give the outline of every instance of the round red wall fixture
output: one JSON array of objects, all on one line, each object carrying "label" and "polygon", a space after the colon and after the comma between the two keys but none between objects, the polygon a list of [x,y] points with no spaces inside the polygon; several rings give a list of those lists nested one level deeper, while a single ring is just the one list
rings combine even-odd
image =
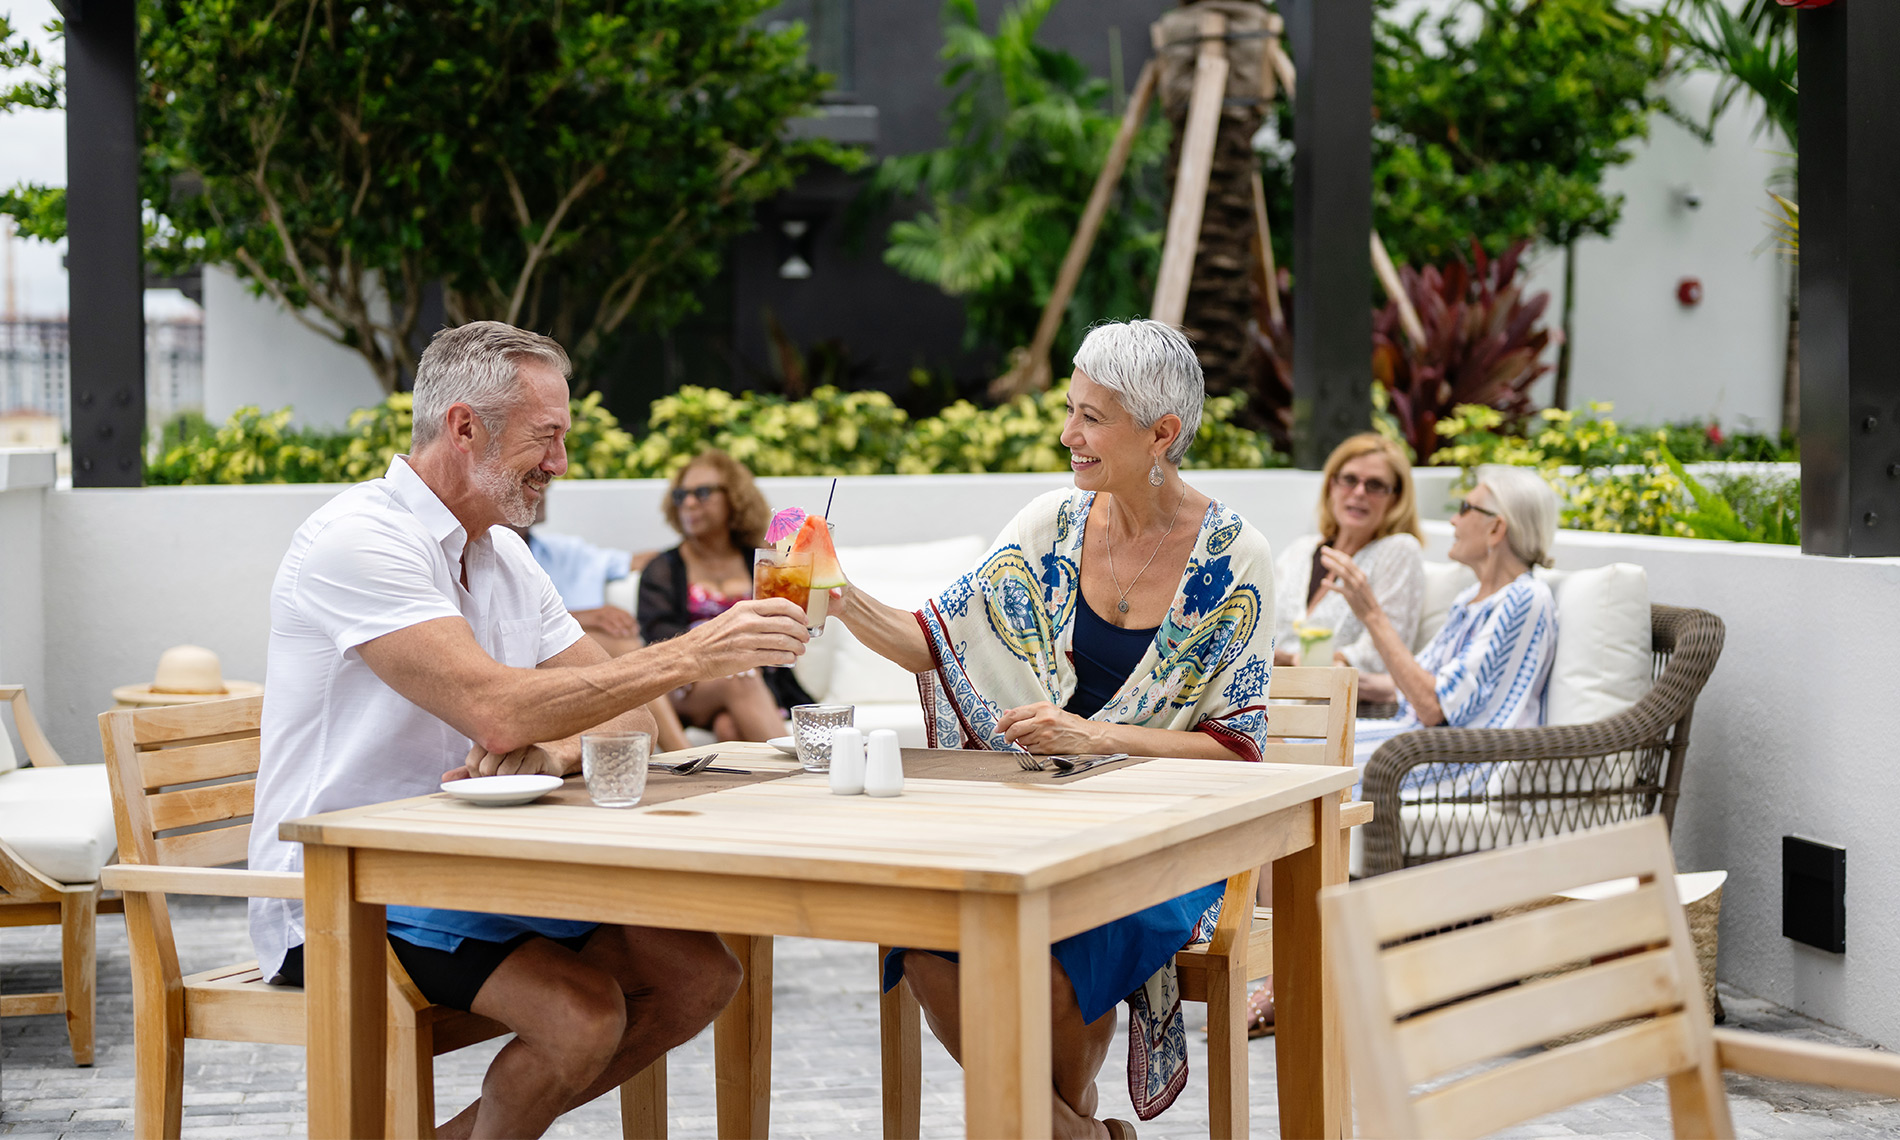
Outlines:
[{"label": "round red wall fixture", "polygon": [[1703,285],[1697,277],[1684,277],[1679,282],[1676,289],[1676,298],[1683,307],[1693,307],[1699,304],[1703,297]]}]

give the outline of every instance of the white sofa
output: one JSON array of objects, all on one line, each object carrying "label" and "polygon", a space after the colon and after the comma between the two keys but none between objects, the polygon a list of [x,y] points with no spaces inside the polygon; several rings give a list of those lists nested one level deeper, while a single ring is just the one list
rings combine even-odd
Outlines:
[{"label": "white sofa", "polygon": [[[863,646],[839,621],[828,621],[823,635],[813,640],[793,671],[800,684],[818,702],[856,705],[855,725],[866,731],[885,728],[897,731],[903,747],[926,747],[924,722],[914,676]],[[978,534],[916,543],[838,548],[839,562],[855,586],[888,605],[915,610],[973,566],[988,547],[988,540]],[[607,601],[632,613],[637,598],[638,574],[608,584]],[[698,730],[688,730],[695,743],[710,742],[711,737]]]}]

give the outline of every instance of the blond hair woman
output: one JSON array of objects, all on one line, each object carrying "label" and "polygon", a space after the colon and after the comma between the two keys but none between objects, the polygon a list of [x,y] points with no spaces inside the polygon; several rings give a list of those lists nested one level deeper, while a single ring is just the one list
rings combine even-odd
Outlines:
[{"label": "blond hair woman", "polygon": [[1394,630],[1409,648],[1416,634],[1423,605],[1424,579],[1421,537],[1411,465],[1400,445],[1374,432],[1352,436],[1336,447],[1325,464],[1317,512],[1318,532],[1294,541],[1280,554],[1275,567],[1277,632],[1275,657],[1278,664],[1297,664],[1299,644],[1297,626],[1333,629],[1334,660],[1361,670],[1363,693],[1370,679],[1388,673],[1385,662],[1366,627],[1338,591],[1329,586],[1321,552],[1329,549],[1352,560],[1363,572]]}]

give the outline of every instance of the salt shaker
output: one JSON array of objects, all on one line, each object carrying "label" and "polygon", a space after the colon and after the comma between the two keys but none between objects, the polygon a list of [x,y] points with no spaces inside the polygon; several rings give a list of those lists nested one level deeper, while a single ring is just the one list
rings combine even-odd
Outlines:
[{"label": "salt shaker", "polygon": [[886,729],[872,731],[867,742],[863,785],[865,794],[876,797],[892,797],[902,794],[904,779],[898,737],[895,731]]},{"label": "salt shaker", "polygon": [[829,775],[830,791],[836,795],[855,795],[865,791],[865,744],[862,729],[846,726],[834,730]]}]

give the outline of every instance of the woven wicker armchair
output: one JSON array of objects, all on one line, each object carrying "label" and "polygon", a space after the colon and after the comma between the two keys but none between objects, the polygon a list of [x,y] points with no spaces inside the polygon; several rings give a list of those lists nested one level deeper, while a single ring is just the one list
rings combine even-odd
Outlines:
[{"label": "woven wicker armchair", "polygon": [[[1364,829],[1366,875],[1657,813],[1672,825],[1695,701],[1718,659],[1725,638],[1722,620],[1705,610],[1651,604],[1655,685],[1633,708],[1594,723],[1511,729],[1422,729],[1393,738],[1376,751],[1363,774],[1362,797],[1375,805],[1375,818]],[[1422,767],[1423,787],[1400,794],[1404,777]]]}]

